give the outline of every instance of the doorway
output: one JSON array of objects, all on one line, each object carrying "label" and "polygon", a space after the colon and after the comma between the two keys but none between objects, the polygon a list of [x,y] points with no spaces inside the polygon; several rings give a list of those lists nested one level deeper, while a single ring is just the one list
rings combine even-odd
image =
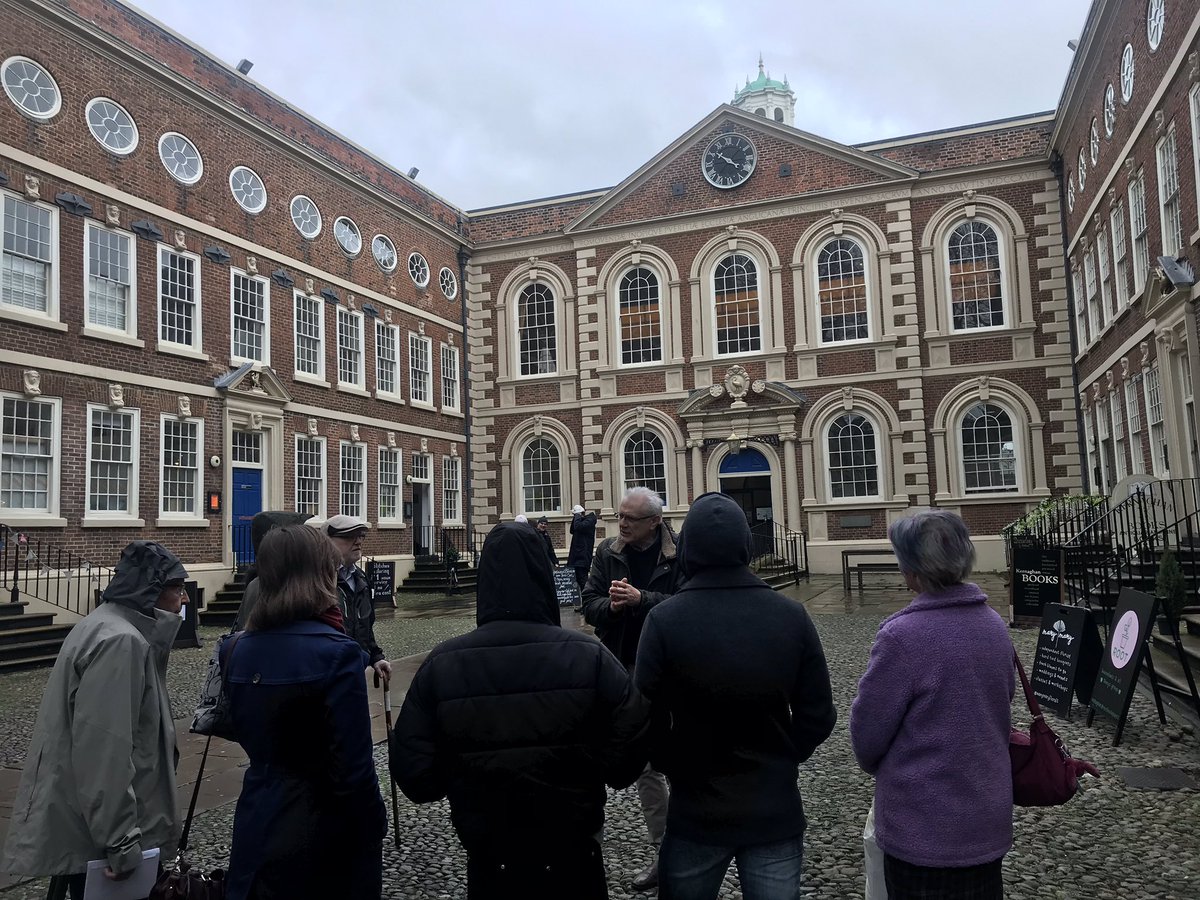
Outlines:
[{"label": "doorway", "polygon": [[232,502],[231,506],[232,528],[232,548],[238,565],[248,565],[254,562],[255,557],[251,536],[251,523],[255,515],[262,511],[262,469],[235,467],[232,471]]},{"label": "doorway", "polygon": [[415,454],[413,458],[413,473],[411,477],[413,504],[413,552],[416,557],[431,555],[435,545],[433,524],[434,520],[432,470],[432,457],[425,454]]}]

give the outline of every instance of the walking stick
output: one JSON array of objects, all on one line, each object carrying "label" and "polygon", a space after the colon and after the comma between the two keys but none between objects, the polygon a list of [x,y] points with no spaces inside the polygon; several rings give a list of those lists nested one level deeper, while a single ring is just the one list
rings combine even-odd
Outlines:
[{"label": "walking stick", "polygon": [[[389,679],[383,683],[383,689],[389,765],[389,779],[391,786],[394,843],[398,850],[400,845],[398,827],[398,802],[397,787],[391,772],[392,733],[393,729]],[[374,677],[375,686],[380,687],[380,678],[377,671]]]}]

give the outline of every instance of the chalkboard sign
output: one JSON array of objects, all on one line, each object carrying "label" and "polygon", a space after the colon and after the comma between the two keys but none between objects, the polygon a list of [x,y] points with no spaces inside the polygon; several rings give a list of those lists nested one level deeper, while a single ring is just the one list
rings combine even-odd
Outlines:
[{"label": "chalkboard sign", "polygon": [[1030,678],[1033,691],[1041,707],[1068,718],[1071,712],[1073,691],[1082,704],[1088,704],[1103,650],[1096,624],[1088,608],[1049,603],[1044,610],[1039,630],[1037,646]]},{"label": "chalkboard sign", "polygon": [[1117,722],[1118,728],[1115,743],[1119,742],[1137,681],[1151,627],[1156,613],[1157,600],[1153,596],[1128,588],[1123,588],[1114,611],[1108,643],[1104,650],[1090,701],[1091,709],[1104,715]]},{"label": "chalkboard sign", "polygon": [[1013,551],[1013,557],[1010,575],[1010,602],[1012,621],[1023,618],[1040,619],[1047,603],[1061,603],[1063,599],[1063,556],[1061,548],[1027,548],[1015,547]]},{"label": "chalkboard sign", "polygon": [[564,567],[553,569],[556,593],[559,606],[571,606],[578,607],[583,604],[574,568]]},{"label": "chalkboard sign", "polygon": [[367,576],[371,587],[373,600],[385,600],[392,603],[395,590],[395,563],[371,560],[367,565]]}]

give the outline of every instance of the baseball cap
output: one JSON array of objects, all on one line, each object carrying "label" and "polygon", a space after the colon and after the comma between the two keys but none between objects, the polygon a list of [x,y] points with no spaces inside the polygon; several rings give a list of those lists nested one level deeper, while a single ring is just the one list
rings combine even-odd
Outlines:
[{"label": "baseball cap", "polygon": [[338,514],[328,519],[326,523],[326,532],[331,537],[348,537],[357,533],[367,531],[371,526],[367,521],[361,518],[342,514]]},{"label": "baseball cap", "polygon": [[579,505],[574,505],[571,510],[573,514],[580,514],[585,511],[583,506]]}]

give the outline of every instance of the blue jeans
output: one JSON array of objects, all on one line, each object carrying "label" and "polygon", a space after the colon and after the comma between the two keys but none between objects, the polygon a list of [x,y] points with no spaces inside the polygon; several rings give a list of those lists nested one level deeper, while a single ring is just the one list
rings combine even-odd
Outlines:
[{"label": "blue jeans", "polygon": [[797,900],[800,894],[803,854],[803,835],[780,842],[734,847],[699,844],[675,836],[668,830],[663,842],[659,859],[659,900],[715,900],[731,861],[736,863],[744,900]]}]

